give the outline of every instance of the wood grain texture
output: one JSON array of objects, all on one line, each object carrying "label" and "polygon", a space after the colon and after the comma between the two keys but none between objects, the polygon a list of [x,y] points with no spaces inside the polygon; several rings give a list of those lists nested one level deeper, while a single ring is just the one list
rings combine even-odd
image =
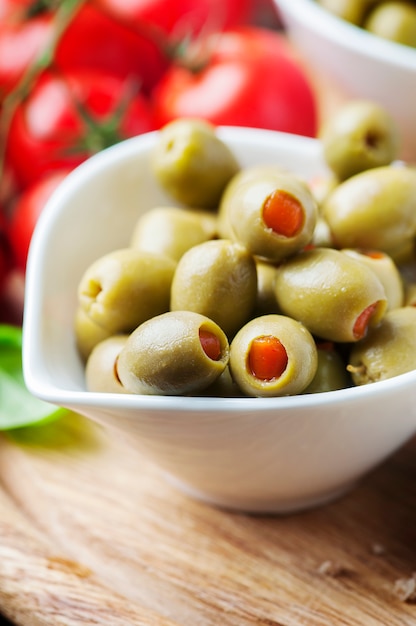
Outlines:
[{"label": "wood grain texture", "polygon": [[249,516],[212,508],[180,494],[156,469],[119,441],[111,438],[76,415],[60,425],[59,438],[51,426],[38,431],[39,444],[33,445],[33,434],[21,432],[17,441],[2,440],[0,446],[0,608],[20,626],[74,624],[189,626],[248,626],[253,624],[287,626],[416,626],[416,605],[412,590],[413,574],[416,570],[416,440],[411,442],[359,484],[355,490],[326,507],[291,516]]}]

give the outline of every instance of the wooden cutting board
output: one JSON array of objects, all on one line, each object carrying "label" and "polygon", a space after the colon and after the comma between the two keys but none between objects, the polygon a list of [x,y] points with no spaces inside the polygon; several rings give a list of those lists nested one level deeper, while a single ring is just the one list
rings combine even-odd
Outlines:
[{"label": "wooden cutting board", "polygon": [[416,626],[416,473],[416,438],[361,482],[355,490],[326,507],[291,516],[252,516],[217,510],[177,492],[147,461],[79,416],[71,414],[58,424],[22,431],[13,439],[3,437],[0,441],[0,610],[20,626],[77,626],[84,623],[111,626],[273,626]]}]

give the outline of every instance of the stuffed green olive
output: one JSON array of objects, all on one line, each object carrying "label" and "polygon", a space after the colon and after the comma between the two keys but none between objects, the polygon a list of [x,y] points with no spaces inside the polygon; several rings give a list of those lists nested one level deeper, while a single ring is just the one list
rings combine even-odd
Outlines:
[{"label": "stuffed green olive", "polygon": [[208,387],[222,374],[228,364],[229,356],[229,345],[226,335],[217,324],[205,316],[189,311],[176,311],[156,316],[140,325],[130,336],[120,353],[117,362],[117,375],[125,389],[133,393],[143,394],[178,395],[192,394]]},{"label": "stuffed green olive", "polygon": [[391,257],[382,251],[374,250],[350,249],[341,249],[342,252],[361,262],[374,271],[380,280],[385,290],[387,301],[387,309],[402,307],[404,303],[404,284],[403,279],[397,266]]},{"label": "stuffed green olive", "polygon": [[219,210],[219,227],[221,236],[227,236],[245,246],[250,253],[266,260],[276,262],[305,247],[312,239],[317,219],[317,203],[310,189],[302,179],[291,173],[267,166],[244,170],[233,178],[223,194]]},{"label": "stuffed green olive", "polygon": [[232,376],[240,389],[248,396],[261,396],[265,397],[300,394],[312,381],[317,369],[317,350],[313,337],[302,324],[288,317],[276,313],[255,318],[244,325],[236,335],[230,345],[230,360],[229,365]]},{"label": "stuffed green olive", "polygon": [[352,347],[348,368],[356,385],[361,385],[388,379],[409,371],[416,369],[416,307],[406,306],[389,311],[378,327],[373,329],[364,340]]},{"label": "stuffed green olive", "polygon": [[373,271],[362,263],[337,250],[326,248],[318,248],[304,251],[292,257],[278,267],[275,280],[275,294],[280,309],[284,314],[302,322],[315,336],[336,342],[354,342],[363,338],[369,326],[378,324],[382,318],[387,307],[387,298],[382,284]]},{"label": "stuffed green olive", "polygon": [[170,289],[176,264],[173,260],[161,255],[125,248],[107,254],[99,258],[87,268],[79,283],[78,296],[79,305],[94,323],[112,334],[130,332],[144,321],[169,309]]}]

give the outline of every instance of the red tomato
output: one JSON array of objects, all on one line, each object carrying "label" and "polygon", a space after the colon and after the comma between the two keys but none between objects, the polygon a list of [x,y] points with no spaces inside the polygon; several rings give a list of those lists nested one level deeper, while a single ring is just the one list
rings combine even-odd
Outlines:
[{"label": "red tomato", "polygon": [[152,24],[176,40],[206,32],[215,32],[233,27],[247,22],[250,15],[252,0],[104,0],[95,0],[96,4],[106,10],[111,14],[131,21],[137,24]]},{"label": "red tomato", "polygon": [[[75,69],[96,69],[112,73],[122,78],[133,76],[137,78],[143,91],[148,93],[160,78],[168,66],[169,60],[164,48],[152,38],[152,27],[142,27],[140,33],[128,23],[119,20],[98,9],[91,4],[85,3],[75,12],[69,24],[63,31],[54,55],[54,63],[57,68],[63,71]],[[7,93],[16,85],[29,65],[38,56],[52,38],[53,31],[56,27],[53,14],[49,12],[41,12],[37,15],[26,17],[24,10],[29,11],[31,6],[15,5],[15,14],[13,14],[11,5],[4,9],[9,11],[8,20],[4,19],[0,28],[0,95]]]},{"label": "red tomato", "polygon": [[136,77],[143,92],[149,92],[160,78],[168,66],[168,59],[164,52],[151,37],[151,29],[144,29],[139,34],[128,22],[124,23],[89,4],[84,4],[75,14],[73,19],[63,34],[55,54],[55,62],[58,68],[64,72],[74,69],[97,69],[112,73],[122,78],[131,77]]},{"label": "red tomato", "polygon": [[58,186],[68,174],[70,170],[57,171],[45,176],[43,179],[27,188],[18,198],[13,208],[12,216],[9,225],[9,235],[10,243],[15,262],[18,268],[25,273],[28,252],[31,239],[38,219],[47,201]]},{"label": "red tomato", "polygon": [[6,277],[12,266],[9,242],[7,230],[7,223],[1,208],[0,206],[0,294],[4,285]]},{"label": "red tomato", "polygon": [[23,19],[27,16],[34,4],[32,0],[0,0],[0,21],[4,21],[17,20]]},{"label": "red tomato", "polygon": [[30,63],[35,59],[40,52],[45,46],[52,32],[52,20],[50,15],[42,15],[27,21],[8,24],[2,21],[0,28],[0,99],[15,87]]},{"label": "red tomato", "polygon": [[212,50],[207,62],[200,71],[193,71],[177,65],[168,70],[154,91],[154,104],[156,117],[159,127],[178,117],[198,117],[206,119],[217,125],[245,126],[271,129],[315,137],[317,129],[317,106],[314,92],[304,72],[291,55],[287,42],[281,34],[266,29],[245,27],[223,33],[212,41],[207,41],[207,51],[212,43]]},{"label": "red tomato", "polygon": [[13,117],[9,130],[6,153],[7,162],[19,186],[24,188],[42,178],[49,171],[66,168],[72,169],[93,154],[123,139],[154,129],[153,115],[146,99],[126,80],[96,71],[73,71],[60,76],[49,71],[40,76],[27,99],[18,107]]}]

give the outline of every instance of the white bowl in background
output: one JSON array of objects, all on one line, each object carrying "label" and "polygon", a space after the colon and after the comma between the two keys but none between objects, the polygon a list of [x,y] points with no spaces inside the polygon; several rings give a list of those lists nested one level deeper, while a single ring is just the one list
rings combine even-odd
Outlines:
[{"label": "white bowl in background", "polygon": [[[181,489],[209,503],[232,509],[254,512],[289,512],[324,503],[345,492],[362,476],[384,460],[416,432],[416,371],[370,385],[325,393],[276,398],[233,398],[169,397],[86,392],[83,366],[75,345],[73,326],[79,280],[86,267],[100,255],[127,244],[137,216],[157,203],[168,201],[156,184],[149,168],[149,156],[157,134],[152,133],[125,141],[94,156],[70,174],[56,191],[39,219],[31,245],[27,271],[23,358],[26,383],[32,394],[58,405],[69,408],[109,428],[117,430],[141,454],[154,461]],[[312,139],[263,130],[220,127],[218,132],[235,153],[242,166],[259,163],[278,163],[307,178],[326,172],[319,141]]]},{"label": "white bowl in background", "polygon": [[313,0],[273,0],[284,25],[289,39],[305,61],[316,75],[322,74],[330,78],[335,87],[341,88],[346,96],[354,98],[366,98],[379,102],[393,115],[399,127],[401,134],[402,159],[416,160],[416,49],[383,39],[334,15]]}]

